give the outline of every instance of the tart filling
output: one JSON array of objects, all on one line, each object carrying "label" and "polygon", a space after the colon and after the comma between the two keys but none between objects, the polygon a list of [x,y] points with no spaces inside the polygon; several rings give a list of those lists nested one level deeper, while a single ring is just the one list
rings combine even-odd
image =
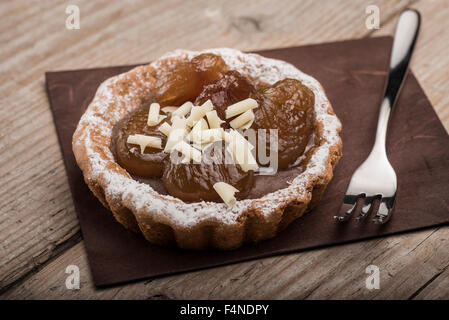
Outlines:
[{"label": "tart filling", "polygon": [[[118,163],[138,180],[145,181],[161,178],[166,193],[185,201],[225,201],[213,185],[220,183],[233,186],[237,199],[260,197],[279,188],[279,183],[263,183],[271,180],[258,173],[259,166],[270,166],[272,175],[276,175],[278,169],[286,172],[280,175],[281,186],[287,185],[284,176],[292,179],[300,173],[307,160],[297,161],[311,141],[314,128],[314,93],[299,80],[289,78],[278,81],[271,85],[267,83],[254,81],[235,70],[231,70],[220,56],[209,53],[198,55],[189,62],[178,62],[169,65],[166,70],[161,70],[165,83],[155,87],[150,99],[128,115],[116,125],[113,136],[114,143],[112,148]],[[274,163],[265,163],[262,157],[274,153]],[[255,146],[244,137],[252,130]],[[275,140],[269,140],[269,129],[276,131]],[[185,82],[187,77],[188,70],[191,83],[187,86]],[[259,185],[267,185],[264,189],[252,189]],[[179,157],[182,161],[175,161],[173,155]],[[189,97],[193,102],[185,101]]]}]

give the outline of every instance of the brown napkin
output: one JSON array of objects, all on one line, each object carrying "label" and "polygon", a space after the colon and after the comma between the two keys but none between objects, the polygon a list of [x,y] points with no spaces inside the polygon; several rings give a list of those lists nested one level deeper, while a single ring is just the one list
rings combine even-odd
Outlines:
[{"label": "brown napkin", "polygon": [[390,123],[388,138],[388,156],[398,176],[398,192],[395,212],[392,219],[385,225],[380,226],[370,223],[369,219],[358,225],[353,220],[344,225],[336,223],[332,217],[337,212],[352,173],[368,154],[372,145],[377,122],[378,108],[382,97],[392,41],[390,37],[381,37],[264,51],[258,52],[264,56],[282,59],[293,64],[303,71],[317,78],[325,89],[336,113],[342,122],[343,156],[335,171],[335,175],[320,203],[316,208],[295,222],[273,239],[232,251],[193,252],[151,245],[142,237],[124,229],[90,192],[76,163],[71,149],[71,139],[79,118],[92,99],[99,84],[109,77],[130,70],[129,66],[45,73],[49,99],[82,232],[94,282],[99,286],[221,265],[283,253],[365,239],[449,223],[449,194],[447,190],[449,183],[449,140],[446,132],[414,76],[409,74]]}]

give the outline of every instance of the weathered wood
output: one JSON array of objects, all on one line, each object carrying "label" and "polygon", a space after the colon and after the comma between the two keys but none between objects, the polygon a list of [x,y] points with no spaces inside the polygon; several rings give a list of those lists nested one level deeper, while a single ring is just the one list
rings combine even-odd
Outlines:
[{"label": "weathered wood", "polygon": [[417,292],[415,299],[434,299],[449,300],[449,294],[448,290],[449,286],[449,268],[446,266],[442,272],[438,273],[432,277],[427,285]]},{"label": "weathered wood", "polygon": [[[135,1],[126,6],[121,1],[78,1],[81,12],[81,30],[65,30],[65,3],[33,2],[12,1],[0,3],[0,27],[8,32],[0,33],[0,92],[4,98],[0,124],[0,288],[5,288],[17,281],[1,298],[270,298],[406,298],[448,297],[447,244],[449,229],[445,228],[290,255],[265,259],[137,283],[99,291],[92,287],[82,242],[61,254],[65,248],[78,241],[79,231],[43,86],[43,71],[123,64],[152,60],[165,52],[177,48],[199,49],[208,47],[227,46],[247,50],[270,48],[353,38],[370,35],[391,34],[399,12],[411,3],[422,12],[424,21],[420,40],[412,67],[443,122],[449,128],[449,98],[444,94],[448,78],[448,34],[443,31],[449,27],[445,14],[448,4],[443,0],[430,3],[421,1],[366,1],[356,4],[350,1],[283,1],[281,6],[276,1],[226,2],[214,1],[186,3],[182,1],[149,2]],[[378,4],[381,10],[381,20],[385,22],[379,31],[371,32],[364,27],[365,7],[369,4]],[[365,267],[372,262],[381,268],[381,291],[369,291],[364,287]],[[74,263],[81,268],[82,288],[76,292],[65,289],[65,267]]]},{"label": "weathered wood", "polygon": [[[442,272],[449,264],[449,252],[447,248],[449,240],[449,227],[436,230],[430,230],[328,248],[269,258],[151,280],[100,290],[96,290],[92,284],[82,243],[78,244],[50,263],[38,273],[33,275],[19,286],[8,291],[0,298],[5,299],[13,298],[28,299],[44,298],[53,299],[91,299],[95,298],[110,299],[228,299],[232,298],[247,299],[266,298],[287,299],[354,299],[358,298],[403,299],[410,298],[437,274]],[[81,282],[80,290],[68,290],[65,286],[66,277],[65,268],[72,263],[80,268]],[[380,270],[380,290],[368,290],[365,285],[367,275],[365,270],[368,265],[377,265]],[[447,288],[439,289],[438,294],[447,293]]]}]

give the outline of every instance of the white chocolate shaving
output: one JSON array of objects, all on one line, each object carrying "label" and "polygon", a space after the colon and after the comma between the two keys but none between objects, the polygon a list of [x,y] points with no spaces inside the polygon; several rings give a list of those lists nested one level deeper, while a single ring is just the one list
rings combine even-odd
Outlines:
[{"label": "white chocolate shaving", "polygon": [[258,105],[257,101],[251,98],[246,99],[238,102],[232,105],[228,106],[225,112],[226,116],[226,119],[228,119],[239,114],[241,114],[251,109],[257,108],[259,106]]},{"label": "white chocolate shaving", "polygon": [[160,119],[159,110],[160,112],[160,105],[157,103],[152,103],[150,106],[148,115],[148,119],[147,122],[148,126],[154,126],[160,123],[163,119]]},{"label": "white chocolate shaving", "polygon": [[253,111],[251,110],[253,109],[249,109],[231,121],[230,122],[230,126],[235,129],[236,129],[240,128],[249,123],[252,123],[254,120],[255,116]]},{"label": "white chocolate shaving", "polygon": [[185,129],[179,128],[173,128],[172,126],[172,129],[168,137],[165,147],[163,151],[167,153],[170,153],[175,145],[176,145],[181,141],[183,140],[186,134],[187,133]]},{"label": "white chocolate shaving", "polygon": [[178,107],[172,106],[165,106],[167,107],[163,107],[161,110],[165,113],[172,113],[178,109]]},{"label": "white chocolate shaving", "polygon": [[224,131],[223,128],[212,128],[214,129],[209,129],[201,131],[199,139],[195,140],[193,140],[197,143],[203,144],[207,144],[212,142],[219,141],[223,140],[224,135]]},{"label": "white chocolate shaving", "polygon": [[186,102],[174,111],[172,113],[172,117],[179,117],[181,118],[186,116],[191,110],[193,106],[192,102],[188,101],[189,102]]},{"label": "white chocolate shaving", "polygon": [[254,171],[258,169],[258,165],[249,147],[250,144],[245,142],[241,140],[234,140],[233,142],[229,143],[227,148],[228,152],[230,152],[233,157],[234,162],[240,166],[242,170],[246,172],[250,170],[254,170]]},{"label": "white chocolate shaving", "polygon": [[252,120],[248,122],[244,125],[240,127],[240,129],[245,130],[250,128],[254,122],[255,118],[252,119]]},{"label": "white chocolate shaving", "polygon": [[238,131],[234,130],[230,129],[232,130],[226,131],[224,133],[224,140],[229,144],[234,143],[235,141],[239,141],[242,143],[246,143],[250,151],[254,149],[254,146],[239,133]]},{"label": "white chocolate shaving", "polygon": [[214,107],[211,100],[209,99],[200,106],[203,107],[209,110],[209,111],[213,110]]},{"label": "white chocolate shaving", "polygon": [[199,120],[205,116],[207,112],[213,110],[213,106],[210,100],[209,100],[204,103],[204,104],[200,106],[193,106],[190,112],[190,116],[187,119],[187,125],[191,127],[195,125]]},{"label": "white chocolate shaving", "polygon": [[170,132],[171,132],[172,128],[167,122],[165,122],[160,126],[159,126],[158,130],[162,132],[164,135],[169,136]]},{"label": "white chocolate shaving", "polygon": [[203,118],[202,118],[195,124],[194,128],[196,127],[198,131],[206,130],[210,128],[209,127],[206,120]]},{"label": "white chocolate shaving", "polygon": [[183,117],[182,117],[174,116],[176,117],[172,117],[172,128],[175,129],[186,129],[187,121],[188,120]]},{"label": "white chocolate shaving", "polygon": [[140,134],[136,134],[132,135],[129,135],[127,139],[127,143],[132,144],[139,145],[141,153],[144,153],[145,148],[148,147],[162,149],[162,142],[161,138],[158,137],[148,136]]},{"label": "white chocolate shaving", "polygon": [[198,149],[203,151],[207,149],[209,147],[213,145],[213,142],[209,142],[211,143],[201,144],[202,145],[194,143],[193,146]]},{"label": "white chocolate shaving", "polygon": [[189,162],[192,160],[196,163],[200,163],[201,161],[202,156],[201,151],[198,150],[193,147],[189,144],[184,141],[181,141],[175,145],[173,149],[178,151],[182,153],[184,156],[183,162]]},{"label": "white chocolate shaving", "polygon": [[220,128],[222,123],[226,122],[225,121],[220,119],[217,114],[217,110],[213,110],[206,113],[207,120],[211,129],[214,128]]},{"label": "white chocolate shaving", "polygon": [[240,191],[231,185],[224,182],[218,182],[213,185],[213,187],[220,197],[221,197],[225,204],[229,207],[233,206],[236,202],[235,193]]},{"label": "white chocolate shaving", "polygon": [[191,131],[188,137],[190,141],[200,141],[201,139],[201,132],[208,129],[208,125],[204,118],[201,118],[194,126]]}]

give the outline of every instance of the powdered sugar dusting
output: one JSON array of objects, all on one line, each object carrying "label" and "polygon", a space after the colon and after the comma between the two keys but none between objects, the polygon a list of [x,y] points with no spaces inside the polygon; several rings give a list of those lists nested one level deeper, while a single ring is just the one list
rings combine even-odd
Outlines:
[{"label": "powdered sugar dusting", "polygon": [[[101,84],[94,99],[82,117],[75,133],[73,143],[74,147],[83,148],[87,155],[87,163],[79,164],[82,169],[90,171],[90,179],[100,182],[108,197],[130,201],[137,210],[153,215],[156,220],[167,221],[168,218],[172,223],[183,226],[192,226],[203,220],[212,219],[227,224],[234,224],[241,213],[250,209],[255,209],[266,215],[285,204],[293,196],[299,198],[307,197],[307,186],[309,181],[318,177],[324,172],[331,147],[339,143],[339,132],[341,125],[336,116],[329,112],[329,102],[320,84],[312,77],[303,73],[290,64],[279,60],[265,58],[255,54],[244,54],[237,50],[226,48],[219,48],[196,52],[184,50],[177,50],[167,54],[148,66],[157,72],[162,63],[166,64],[177,59],[191,59],[195,56],[204,53],[213,53],[221,56],[229,67],[249,77],[270,84],[286,78],[298,79],[315,93],[315,112],[317,121],[322,124],[324,140],[314,153],[305,171],[296,177],[288,187],[266,195],[260,199],[238,201],[231,209],[222,203],[207,202],[187,203],[171,196],[160,195],[148,185],[135,180],[115,163],[114,156],[109,148],[113,126],[128,113],[139,106],[141,101],[151,86],[151,81],[147,75],[147,66],[140,66],[126,73],[110,78]],[[123,82],[127,85],[127,92],[121,92]]]}]

